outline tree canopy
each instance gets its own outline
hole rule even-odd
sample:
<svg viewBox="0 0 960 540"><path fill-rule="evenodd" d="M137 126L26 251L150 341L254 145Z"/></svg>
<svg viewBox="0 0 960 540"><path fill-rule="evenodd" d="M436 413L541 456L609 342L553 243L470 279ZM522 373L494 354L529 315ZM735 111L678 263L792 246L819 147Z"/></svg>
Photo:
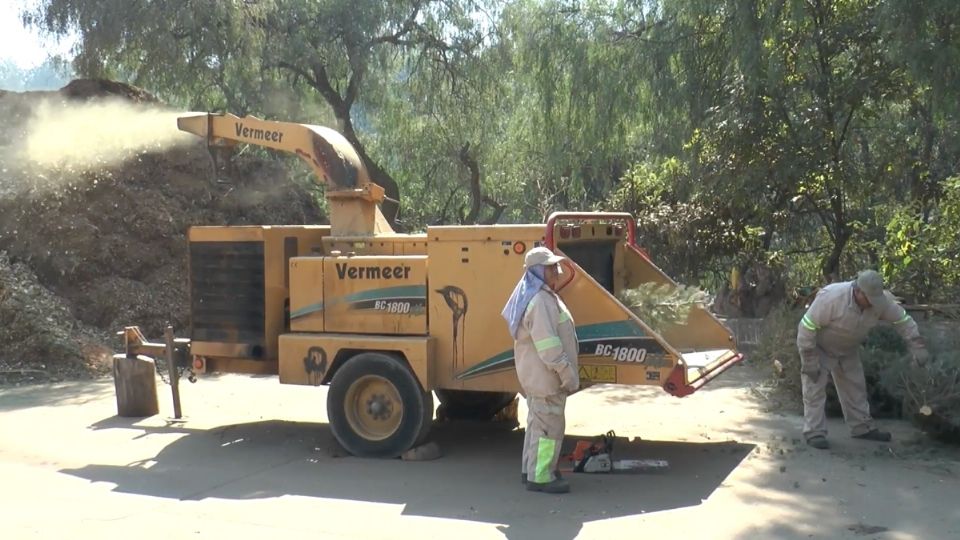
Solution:
<svg viewBox="0 0 960 540"><path fill-rule="evenodd" d="M880 268L897 289L920 301L946 301L959 293L960 200L957 84L960 80L960 4L951 0L578 0L257 0L238 2L187 0L42 0L24 21L55 34L78 33L80 40L73 68L78 74L126 80L184 107L334 125L356 146L375 179L395 202L385 213L413 231L437 223L539 222L551 209L626 209L637 214L644 243L669 273L684 279L716 283L733 270L760 264L775 266L797 285L848 277L865 266Z"/></svg>

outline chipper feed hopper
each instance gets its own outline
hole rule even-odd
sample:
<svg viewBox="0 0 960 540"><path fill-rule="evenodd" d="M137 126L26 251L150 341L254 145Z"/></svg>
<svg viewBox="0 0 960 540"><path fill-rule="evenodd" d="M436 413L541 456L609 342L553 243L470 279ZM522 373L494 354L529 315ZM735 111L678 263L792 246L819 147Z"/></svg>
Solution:
<svg viewBox="0 0 960 540"><path fill-rule="evenodd" d="M134 326L126 328L126 356L168 357L197 374L208 372L276 374L281 384L329 385L327 408L333 434L350 453L363 456L396 456L424 440L432 421L434 392L447 410L490 417L520 391L514 370L512 341L500 312L522 272L524 253L542 244L568 256L561 295L578 325L580 377L587 384L657 385L677 397L687 396L742 359L728 330L706 310L695 307L685 322L655 330L616 299L619 292L646 283L674 283L638 248L633 217L623 213L556 213L544 225L430 226L424 234L394 233L379 210L384 190L372 183L354 149L338 133L320 127L201 112L179 118L178 127L205 138L213 147L247 143L295 153L307 162L325 184L331 208L329 226L203 226L189 229L190 337L150 344Z"/></svg>

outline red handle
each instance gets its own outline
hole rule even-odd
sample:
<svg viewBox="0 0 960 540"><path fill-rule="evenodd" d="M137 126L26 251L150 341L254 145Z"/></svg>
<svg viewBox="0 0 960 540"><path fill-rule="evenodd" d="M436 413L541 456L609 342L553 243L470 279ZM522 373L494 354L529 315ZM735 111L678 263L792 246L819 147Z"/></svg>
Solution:
<svg viewBox="0 0 960 540"><path fill-rule="evenodd" d="M546 225L545 246L553 251L556 248L554 234L557 222L577 220L578 221L621 221L625 223L627 227L627 241L629 245L634 246L636 237L636 226L634 218L630 213L622 212L554 212L548 217Z"/></svg>

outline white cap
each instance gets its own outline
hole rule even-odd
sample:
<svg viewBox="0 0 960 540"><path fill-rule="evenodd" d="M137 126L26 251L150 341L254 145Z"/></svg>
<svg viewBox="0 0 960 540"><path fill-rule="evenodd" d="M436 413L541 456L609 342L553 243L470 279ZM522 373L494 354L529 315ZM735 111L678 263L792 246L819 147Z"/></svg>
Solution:
<svg viewBox="0 0 960 540"><path fill-rule="evenodd" d="M539 265L546 266L551 266L559 263L565 259L564 257L554 254L552 251L545 247L535 247L525 254L524 267L528 268Z"/></svg>

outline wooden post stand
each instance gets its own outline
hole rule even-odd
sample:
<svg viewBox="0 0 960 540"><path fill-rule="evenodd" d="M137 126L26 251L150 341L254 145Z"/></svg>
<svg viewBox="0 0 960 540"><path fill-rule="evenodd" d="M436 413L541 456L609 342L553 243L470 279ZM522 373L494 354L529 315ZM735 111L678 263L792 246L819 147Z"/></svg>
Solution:
<svg viewBox="0 0 960 540"><path fill-rule="evenodd" d="M117 414L122 417L146 417L156 415L159 411L156 384L156 368L152 359L145 356L129 357L125 355L113 355L113 371L117 403Z"/></svg>

